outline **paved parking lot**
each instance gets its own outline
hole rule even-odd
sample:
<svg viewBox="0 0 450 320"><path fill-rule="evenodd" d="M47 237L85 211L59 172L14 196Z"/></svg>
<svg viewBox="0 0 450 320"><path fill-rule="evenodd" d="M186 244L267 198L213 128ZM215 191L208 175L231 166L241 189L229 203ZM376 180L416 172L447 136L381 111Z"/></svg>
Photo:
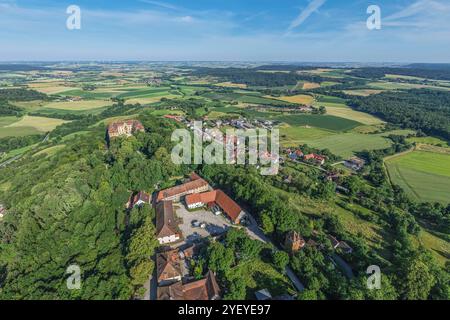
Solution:
<svg viewBox="0 0 450 320"><path fill-rule="evenodd" d="M221 215L217 216L210 211L205 209L199 209L190 213L181 202L174 205L174 209L176 210L176 215L183 221L179 226L181 230L186 242L191 242L212 235L217 235L222 233L226 231L232 224L225 217ZM193 227L192 225L192 221L196 220L201 223L205 223L207 228Z"/></svg>

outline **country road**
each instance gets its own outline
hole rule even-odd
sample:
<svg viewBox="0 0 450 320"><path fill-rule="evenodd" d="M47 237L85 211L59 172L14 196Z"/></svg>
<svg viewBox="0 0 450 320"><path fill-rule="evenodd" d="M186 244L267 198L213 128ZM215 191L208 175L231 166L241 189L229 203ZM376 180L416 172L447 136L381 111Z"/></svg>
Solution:
<svg viewBox="0 0 450 320"><path fill-rule="evenodd" d="M247 217L249 217L250 222L248 226L246 227L248 235L252 238L260 241L264 243L269 243L273 245L277 250L280 250L277 245L268 238L258 226L256 221L251 214L247 214ZM288 265L286 268L286 274L292 282L297 290L300 292L304 291L305 287L304 286L291 268Z"/></svg>

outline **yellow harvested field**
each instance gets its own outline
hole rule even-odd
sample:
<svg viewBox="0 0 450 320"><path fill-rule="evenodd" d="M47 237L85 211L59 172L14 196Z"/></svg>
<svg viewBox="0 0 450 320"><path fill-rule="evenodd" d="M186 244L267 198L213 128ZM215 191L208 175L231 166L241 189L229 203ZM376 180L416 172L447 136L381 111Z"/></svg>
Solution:
<svg viewBox="0 0 450 320"><path fill-rule="evenodd" d="M346 90L343 92L349 95L362 96L368 96L374 94L378 94L382 92L383 92L383 90L369 89L357 89L353 90Z"/></svg>
<svg viewBox="0 0 450 320"><path fill-rule="evenodd" d="M26 115L19 121L9 125L5 127L11 128L30 127L34 128L39 131L43 132L47 132L51 131L58 126L64 123L69 122L64 120L41 117L30 116Z"/></svg>
<svg viewBox="0 0 450 320"><path fill-rule="evenodd" d="M303 84L303 89L305 90L319 88L321 85L317 83L307 82Z"/></svg>
<svg viewBox="0 0 450 320"><path fill-rule="evenodd" d="M79 89L80 88L68 86L61 82L40 82L38 83L31 83L27 86L31 89L47 94L56 94L67 91Z"/></svg>
<svg viewBox="0 0 450 320"><path fill-rule="evenodd" d="M224 87L237 88L247 88L247 85L245 84L241 84L229 82L220 82L222 83L218 83L214 85Z"/></svg>
<svg viewBox="0 0 450 320"><path fill-rule="evenodd" d="M110 105L113 103L109 100L82 100L82 101L60 102L53 102L48 104L44 106L46 108L66 110L73 110L78 111L89 110L98 108Z"/></svg>
<svg viewBox="0 0 450 320"><path fill-rule="evenodd" d="M375 125L385 123L380 119L367 113L356 111L348 107L333 107L329 106L331 107L327 107L326 106L327 114L356 121L366 125Z"/></svg>
<svg viewBox="0 0 450 320"><path fill-rule="evenodd" d="M276 99L292 103L296 103L306 105L310 105L314 102L314 98L312 96L306 95L295 95L293 96L284 96L278 97L268 96L264 96L268 98Z"/></svg>
<svg viewBox="0 0 450 320"><path fill-rule="evenodd" d="M173 99L174 98L181 97L178 95L174 95L168 94L170 95L166 95L160 96L150 97L136 98L127 100L127 104L135 104L137 103L142 104L146 104L158 102L163 98Z"/></svg>

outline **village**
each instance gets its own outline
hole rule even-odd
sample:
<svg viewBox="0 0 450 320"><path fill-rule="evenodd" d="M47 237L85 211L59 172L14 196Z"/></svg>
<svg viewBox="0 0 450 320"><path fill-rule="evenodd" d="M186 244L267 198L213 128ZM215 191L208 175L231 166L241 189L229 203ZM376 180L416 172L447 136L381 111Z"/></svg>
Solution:
<svg viewBox="0 0 450 320"><path fill-rule="evenodd" d="M208 182L193 171L182 183L167 189L160 190L152 194L142 190L132 192L125 206L127 210L146 205L151 206L155 211L156 238L160 246L154 258L156 267L156 276L150 275L147 298L161 300L213 300L220 299L222 291L214 273L209 269L200 280L193 276L189 261L196 258L204 239L218 239L231 228L244 228L251 237L263 242L271 242L261 231L254 218L222 190L213 188ZM138 132L144 132L146 128L137 120L127 120L110 123L107 130L108 140L121 136L129 137ZM282 249L292 254L307 246L323 249L323 244L311 238L306 241L296 232L290 232L286 234ZM304 154L299 150L286 149L288 159L292 161L303 160L319 166L325 164L325 157L315 154ZM327 235L333 249L344 254L352 254L352 249L345 241L340 241L331 235ZM256 300L276 299L291 300L293 296L273 297L266 288L262 288L254 294ZM302 291L304 287L295 275L287 269L287 274L298 291ZM344 261L338 257L330 257L335 264L347 270L347 276L352 277L351 271ZM356 159L349 159L347 165L356 170L363 164Z"/></svg>

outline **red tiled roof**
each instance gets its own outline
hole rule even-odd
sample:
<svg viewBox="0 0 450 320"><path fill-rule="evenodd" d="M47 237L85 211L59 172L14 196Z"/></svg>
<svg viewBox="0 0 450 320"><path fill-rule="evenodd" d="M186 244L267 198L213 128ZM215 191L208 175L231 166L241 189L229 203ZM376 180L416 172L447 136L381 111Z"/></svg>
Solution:
<svg viewBox="0 0 450 320"><path fill-rule="evenodd" d="M160 201L164 199L178 195L183 195L188 193L191 191L208 185L208 184L204 179L200 178L193 181L190 181L181 185L176 186L168 189L163 190L159 192L157 197L157 201Z"/></svg>
<svg viewBox="0 0 450 320"><path fill-rule="evenodd" d="M232 199L221 190L217 190L216 200L215 201L224 211L230 218L232 221L236 221L238 218L242 210L240 206Z"/></svg>
<svg viewBox="0 0 450 320"><path fill-rule="evenodd" d="M186 196L185 200L188 205L199 203L208 204L214 202L221 207L223 211L227 214L232 221L236 222L242 210L240 206L232 199L221 190L216 190L212 191L198 194L194 194Z"/></svg>
<svg viewBox="0 0 450 320"><path fill-rule="evenodd" d="M215 201L217 192L216 190L212 191L196 194L191 194L186 196L185 200L188 205L199 203L207 204Z"/></svg>
<svg viewBox="0 0 450 320"><path fill-rule="evenodd" d="M326 159L324 158L326 157L315 154L307 154L309 155L305 155L304 157L306 160L311 159L315 159L321 161Z"/></svg>
<svg viewBox="0 0 450 320"><path fill-rule="evenodd" d="M170 236L178 234L178 224L175 218L173 210L173 206L172 201L161 201L156 206L156 224L157 238L161 238Z"/></svg>
<svg viewBox="0 0 450 320"><path fill-rule="evenodd" d="M205 278L197 281L192 282L182 285L181 282L178 282L169 286L163 287L158 287L158 300L212 300L220 298L220 294L221 292L214 275L210 270Z"/></svg>
<svg viewBox="0 0 450 320"><path fill-rule="evenodd" d="M156 257L157 267L157 272L158 282L182 276L181 265L179 258L178 251L176 250L172 250L162 253L158 253Z"/></svg>
<svg viewBox="0 0 450 320"><path fill-rule="evenodd" d="M125 125L132 126L132 131L144 131L145 129L141 122L137 120L126 120L122 121L115 121L108 125L108 134L115 134L118 132L119 128Z"/></svg>

